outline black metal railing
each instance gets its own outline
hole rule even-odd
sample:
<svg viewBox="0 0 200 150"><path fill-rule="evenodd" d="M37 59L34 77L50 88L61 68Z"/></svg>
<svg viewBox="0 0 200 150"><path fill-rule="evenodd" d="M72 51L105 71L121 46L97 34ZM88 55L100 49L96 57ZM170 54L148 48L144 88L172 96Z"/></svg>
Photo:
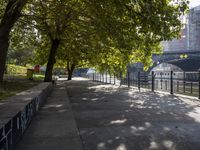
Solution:
<svg viewBox="0 0 200 150"><path fill-rule="evenodd" d="M167 71L163 72L159 71L153 71L151 72L127 72L127 74L123 77L121 73L117 74L102 73L98 73L96 72L87 74L87 77L92 80L98 82L102 82L112 84L121 85L125 85L128 87L135 86L133 87L138 87L138 89L144 88L148 89L152 91L158 90L159 91L165 91L171 93L169 94L173 94L175 93L189 95L198 97L200 100L200 71L198 72L179 72Z"/></svg>

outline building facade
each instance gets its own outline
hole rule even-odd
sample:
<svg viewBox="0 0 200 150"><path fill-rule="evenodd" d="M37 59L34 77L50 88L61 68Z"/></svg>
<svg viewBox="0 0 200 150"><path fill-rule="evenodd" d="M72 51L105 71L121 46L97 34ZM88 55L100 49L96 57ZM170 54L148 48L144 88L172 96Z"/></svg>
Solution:
<svg viewBox="0 0 200 150"><path fill-rule="evenodd" d="M164 52L172 52L189 51L200 51L200 5L189 10L189 13L181 18L181 20L183 24L183 28L181 32L181 36L180 39L174 39L171 41L163 41L162 44Z"/></svg>

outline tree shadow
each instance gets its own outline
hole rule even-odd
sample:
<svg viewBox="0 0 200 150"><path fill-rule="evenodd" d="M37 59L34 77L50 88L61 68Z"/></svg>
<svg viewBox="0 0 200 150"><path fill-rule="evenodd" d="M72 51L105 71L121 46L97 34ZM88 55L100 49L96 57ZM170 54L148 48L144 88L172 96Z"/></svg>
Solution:
<svg viewBox="0 0 200 150"><path fill-rule="evenodd" d="M199 105L188 98L175 96L163 93L155 93L146 91L142 92L132 89L84 80L77 81L75 80L66 83L68 94L70 99L82 140L86 150L146 150L150 149L173 150L200 150L200 109Z"/></svg>

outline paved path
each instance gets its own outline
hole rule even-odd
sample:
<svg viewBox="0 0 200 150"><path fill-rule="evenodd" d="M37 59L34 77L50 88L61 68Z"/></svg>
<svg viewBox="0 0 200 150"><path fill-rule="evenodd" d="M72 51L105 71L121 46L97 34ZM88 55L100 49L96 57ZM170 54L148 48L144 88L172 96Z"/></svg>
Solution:
<svg viewBox="0 0 200 150"><path fill-rule="evenodd" d="M53 92L49 98L48 97L47 102L45 105L37 114L33 119L30 126L26 132L24 136L18 145L15 150L82 150L82 144L78 132L75 120L72 112L71 109L66 91L65 85L60 82L59 82L57 86L55 87Z"/></svg>
<svg viewBox="0 0 200 150"><path fill-rule="evenodd" d="M85 150L156 150L154 149L163 150L200 150L200 108L198 103L192 101L188 98L172 96L168 94L147 92L138 92L137 89L130 89L109 85L101 85L97 83L79 78L76 79L67 83L67 90L72 106Z"/></svg>

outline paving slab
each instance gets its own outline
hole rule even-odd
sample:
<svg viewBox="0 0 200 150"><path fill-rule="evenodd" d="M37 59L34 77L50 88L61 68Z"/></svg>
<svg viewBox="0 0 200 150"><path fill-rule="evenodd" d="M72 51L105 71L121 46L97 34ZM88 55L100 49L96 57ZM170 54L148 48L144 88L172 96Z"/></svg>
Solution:
<svg viewBox="0 0 200 150"><path fill-rule="evenodd" d="M130 89L123 87L99 83L80 78L75 78L66 84L68 95L70 100L82 141L85 150L200 150L200 104L195 98L170 95L166 93L155 93L146 91L140 92L136 89Z"/></svg>
<svg viewBox="0 0 200 150"><path fill-rule="evenodd" d="M19 143L15 149L16 150L57 150L55 149L62 150L82 150L82 144L77 127L73 114L71 110L71 106L69 105L69 101L66 90L65 85L63 80L62 82L58 82L49 98L47 100L45 105L41 108L33 119L29 127L25 133L22 139Z"/></svg>

